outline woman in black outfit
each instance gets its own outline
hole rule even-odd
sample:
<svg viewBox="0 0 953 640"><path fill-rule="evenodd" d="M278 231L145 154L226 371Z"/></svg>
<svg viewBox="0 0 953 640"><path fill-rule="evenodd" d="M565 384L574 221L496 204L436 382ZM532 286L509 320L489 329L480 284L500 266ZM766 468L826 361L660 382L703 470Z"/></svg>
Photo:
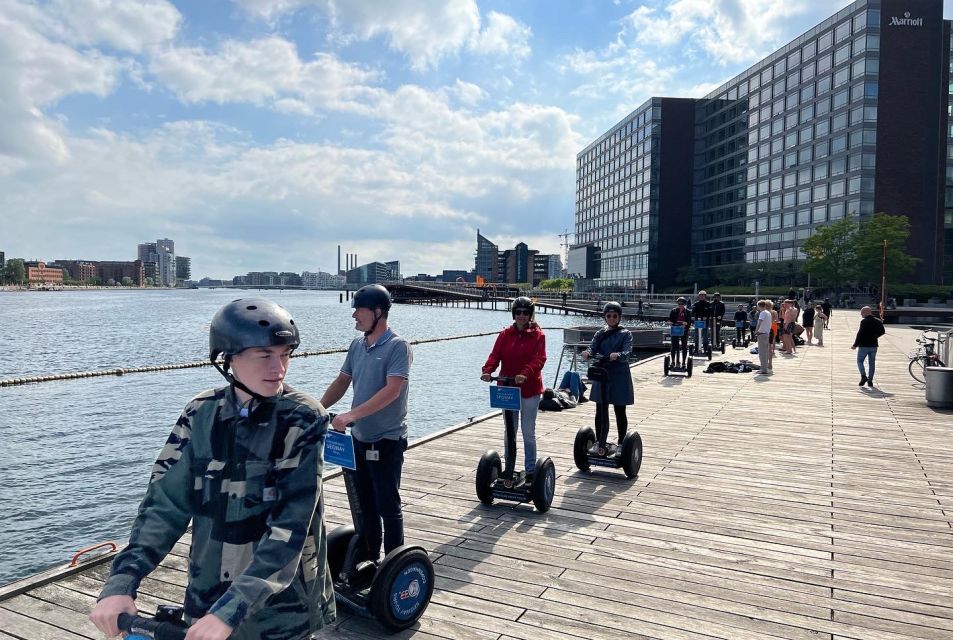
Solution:
<svg viewBox="0 0 953 640"><path fill-rule="evenodd" d="M806 335L806 344L812 344L815 313L814 307L811 305L807 305L803 311L802 318L802 326L804 327Z"/></svg>

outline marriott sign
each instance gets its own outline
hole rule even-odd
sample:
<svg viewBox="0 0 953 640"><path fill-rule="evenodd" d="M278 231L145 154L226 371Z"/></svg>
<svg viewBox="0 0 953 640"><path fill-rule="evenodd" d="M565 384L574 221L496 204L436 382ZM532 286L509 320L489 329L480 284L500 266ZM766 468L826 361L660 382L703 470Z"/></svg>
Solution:
<svg viewBox="0 0 953 640"><path fill-rule="evenodd" d="M911 12L904 12L903 17L891 16L889 26L896 26L919 27L923 27L923 18L911 18Z"/></svg>

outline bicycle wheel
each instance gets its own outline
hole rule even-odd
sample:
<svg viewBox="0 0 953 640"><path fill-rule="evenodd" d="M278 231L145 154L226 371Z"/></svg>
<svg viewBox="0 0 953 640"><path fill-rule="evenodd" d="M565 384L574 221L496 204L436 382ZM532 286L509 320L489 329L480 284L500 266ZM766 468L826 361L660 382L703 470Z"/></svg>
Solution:
<svg viewBox="0 0 953 640"><path fill-rule="evenodd" d="M918 382L925 383L925 374L926 358L919 356L912 359L911 360L908 366L908 370L911 376Z"/></svg>

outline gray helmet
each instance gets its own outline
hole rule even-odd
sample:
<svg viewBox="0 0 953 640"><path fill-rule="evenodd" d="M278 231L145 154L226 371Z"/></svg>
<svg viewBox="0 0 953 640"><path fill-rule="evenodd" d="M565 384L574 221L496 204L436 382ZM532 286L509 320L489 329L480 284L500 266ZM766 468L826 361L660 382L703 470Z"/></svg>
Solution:
<svg viewBox="0 0 953 640"><path fill-rule="evenodd" d="M379 308L386 313L391 307L391 298L389 293L386 288L378 284L373 284L362 287L356 291L352 298L351 308L365 308L373 310Z"/></svg>
<svg viewBox="0 0 953 640"><path fill-rule="evenodd" d="M227 304L216 313L212 320L209 333L209 358L214 363L219 355L231 356L251 347L289 346L293 349L299 346L300 342L299 330L289 312L277 304L261 298L237 299Z"/></svg>
<svg viewBox="0 0 953 640"><path fill-rule="evenodd" d="M621 319L622 313L622 309L621 305L617 302L613 301L605 302L602 313L603 317L610 312L614 312L618 313Z"/></svg>
<svg viewBox="0 0 953 640"><path fill-rule="evenodd" d="M515 299L511 308L511 315L515 318L517 309L525 309L529 311L529 315L532 316L535 308L535 306L531 299L525 296L520 296Z"/></svg>

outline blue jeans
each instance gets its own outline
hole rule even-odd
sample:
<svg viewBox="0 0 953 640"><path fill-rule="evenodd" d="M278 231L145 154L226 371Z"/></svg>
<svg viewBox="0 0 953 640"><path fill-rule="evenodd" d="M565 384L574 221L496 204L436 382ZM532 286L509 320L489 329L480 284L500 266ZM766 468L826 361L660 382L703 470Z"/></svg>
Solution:
<svg viewBox="0 0 953 640"><path fill-rule="evenodd" d="M399 491L404 453L407 446L407 440L402 438L398 440L383 439L371 444L354 439L356 466L355 479L362 510L363 527L367 548L371 559L377 559L383 541L385 554L404 543L404 538L401 502ZM377 450L379 459L375 461L368 461L366 451L372 447Z"/></svg>
<svg viewBox="0 0 953 640"><path fill-rule="evenodd" d="M857 366L862 377L865 377L869 380L873 380L875 372L875 366L877 347L857 347ZM869 361L869 372L865 372L864 363L865 358Z"/></svg>
<svg viewBox="0 0 953 640"><path fill-rule="evenodd" d="M524 449L524 470L529 473L534 471L536 462L536 450L535 425L541 396L537 395L527 398L521 398L521 412L504 410L504 420L506 428L504 445L505 459L504 478L512 477L516 461L516 432L518 423L523 435Z"/></svg>

